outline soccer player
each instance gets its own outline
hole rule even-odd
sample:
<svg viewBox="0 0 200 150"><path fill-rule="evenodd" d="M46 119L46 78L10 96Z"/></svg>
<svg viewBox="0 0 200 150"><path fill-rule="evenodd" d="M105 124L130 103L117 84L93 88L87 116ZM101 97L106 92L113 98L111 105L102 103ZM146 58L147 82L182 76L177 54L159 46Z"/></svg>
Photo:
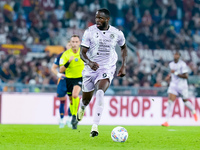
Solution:
<svg viewBox="0 0 200 150"><path fill-rule="evenodd" d="M51 71L58 77L57 90L57 97L58 97L60 101L60 105L59 109L60 115L59 127L62 128L64 128L65 123L64 122L64 116L65 112L64 108L66 100L66 97L65 96L67 92L67 88L65 74L61 73L57 71L57 68L59 68L59 63L61 55L62 57L63 52L59 54L57 54L59 55L55 58L54 63L52 66ZM67 123L68 127L71 127L71 122L68 121L69 117L70 119L71 114L69 108L68 111L68 116ZM71 45L69 41L66 46L66 50L69 49L70 49Z"/></svg>
<svg viewBox="0 0 200 150"><path fill-rule="evenodd" d="M168 122L171 115L172 110L171 109L173 103L178 95L181 95L185 106L189 108L193 114L195 121L199 120L198 119L196 112L190 101L188 101L188 85L187 81L188 77L187 71L188 72L186 63L184 61L180 60L180 55L181 55L179 51L176 51L174 55L174 61L172 61L169 65L171 72L171 74L167 77L172 79L171 80L168 90L168 98L169 98L168 102L167 113L166 118L167 118L166 122L163 123L162 126L166 126L167 127L169 126Z"/></svg>
<svg viewBox="0 0 200 150"><path fill-rule="evenodd" d="M73 35L70 40L71 45L71 49L65 51L61 57L60 62L60 72L65 72L67 87L67 93L69 97L70 101L70 110L72 114L72 122L71 120L72 125L72 129L77 129L78 120L77 122L76 117L76 116L79 104L79 94L81 90L82 82L82 71L84 67L84 63L80 57L80 40L79 36L75 35Z"/></svg>
<svg viewBox="0 0 200 150"><path fill-rule="evenodd" d="M119 71L117 76L123 77L126 73L126 65L127 49L125 43L125 39L123 33L119 30L109 24L110 14L107 9L99 9L96 13L95 20L96 24L90 27L85 31L82 39L81 48L81 57L85 63L85 67L82 73L83 74L82 97L82 101L81 101L77 116L77 120L80 121L83 117L86 106L90 103L95 87L96 89L96 102L94 116L93 123L90 135L93 137L98 136L98 127L104 106L104 94L110 85L114 75L116 68L116 64L118 57L115 49L116 43L121 47L122 57L122 65Z"/></svg>

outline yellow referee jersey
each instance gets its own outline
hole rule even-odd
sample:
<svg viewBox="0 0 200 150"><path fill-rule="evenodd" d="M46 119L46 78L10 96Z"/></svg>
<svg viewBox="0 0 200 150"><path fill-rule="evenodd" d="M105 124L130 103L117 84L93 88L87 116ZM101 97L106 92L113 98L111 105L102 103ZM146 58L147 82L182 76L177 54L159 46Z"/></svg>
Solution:
<svg viewBox="0 0 200 150"><path fill-rule="evenodd" d="M78 78L82 77L82 71L84 68L84 63L80 57L80 47L77 53L75 53L71 50L73 49L69 49L63 53L60 59L60 63L59 61L60 66L62 66L66 64L69 60L71 56L74 56L74 58L70 63L68 67L66 68L65 73L66 77L69 78Z"/></svg>

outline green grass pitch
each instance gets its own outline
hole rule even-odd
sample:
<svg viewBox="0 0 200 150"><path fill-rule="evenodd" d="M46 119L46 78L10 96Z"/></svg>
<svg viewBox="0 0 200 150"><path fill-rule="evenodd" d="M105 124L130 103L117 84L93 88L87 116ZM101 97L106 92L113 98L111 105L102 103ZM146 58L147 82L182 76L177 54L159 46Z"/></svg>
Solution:
<svg viewBox="0 0 200 150"><path fill-rule="evenodd" d="M86 126L80 125L77 130L73 130L67 127L61 129L56 125L0 125L0 150L64 150L164 150L200 150L200 127L188 126L173 126L169 127L153 126L124 126L127 130L129 134L128 140L124 143L117 143L112 141L111 137L111 133L112 129L117 126L99 126L99 136L94 138L90 137L89 134L92 126Z"/></svg>

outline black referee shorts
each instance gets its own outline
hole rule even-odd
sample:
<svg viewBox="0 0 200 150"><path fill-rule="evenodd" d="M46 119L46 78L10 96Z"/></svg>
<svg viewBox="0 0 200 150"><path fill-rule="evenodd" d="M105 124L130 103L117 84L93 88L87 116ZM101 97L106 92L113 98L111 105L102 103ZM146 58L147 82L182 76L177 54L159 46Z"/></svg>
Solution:
<svg viewBox="0 0 200 150"><path fill-rule="evenodd" d="M82 77L78 78L66 78L67 90L67 92L68 96L72 96L73 87L76 85L80 86L81 88L82 86Z"/></svg>

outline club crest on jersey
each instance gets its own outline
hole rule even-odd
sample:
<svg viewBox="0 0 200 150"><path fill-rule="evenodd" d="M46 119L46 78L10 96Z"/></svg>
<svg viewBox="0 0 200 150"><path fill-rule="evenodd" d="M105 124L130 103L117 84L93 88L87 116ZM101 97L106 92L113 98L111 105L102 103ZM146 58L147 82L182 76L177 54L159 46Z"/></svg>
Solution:
<svg viewBox="0 0 200 150"><path fill-rule="evenodd" d="M103 78L106 78L107 76L107 74L105 72L103 75Z"/></svg>
<svg viewBox="0 0 200 150"><path fill-rule="evenodd" d="M114 39L115 35L114 37L114 34L110 34L110 38L113 39Z"/></svg>
<svg viewBox="0 0 200 150"><path fill-rule="evenodd" d="M78 58L75 58L76 63L78 60Z"/></svg>

